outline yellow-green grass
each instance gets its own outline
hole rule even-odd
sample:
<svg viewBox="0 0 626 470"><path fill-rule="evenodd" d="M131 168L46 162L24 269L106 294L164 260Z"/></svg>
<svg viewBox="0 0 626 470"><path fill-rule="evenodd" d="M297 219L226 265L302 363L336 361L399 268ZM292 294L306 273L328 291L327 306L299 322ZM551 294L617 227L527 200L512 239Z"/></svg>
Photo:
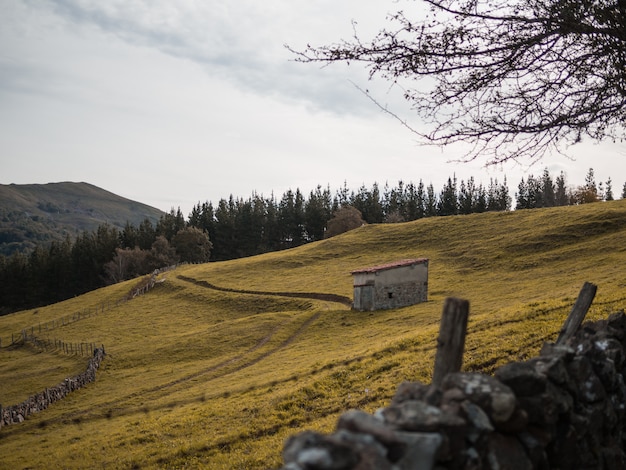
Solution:
<svg viewBox="0 0 626 470"><path fill-rule="evenodd" d="M107 353L96 382L20 424L0 429L1 468L278 468L284 438L307 428L330 433L341 413L354 406L370 412L388 403L398 385L405 380L430 381L440 315L445 297L458 296L470 299L471 308L463 369L490 372L503 363L535 356L544 341L553 341L585 280L598 284L598 292L588 318L602 318L624 306L626 295L623 267L626 260L626 200L573 207L426 219L406 224L371 225L331 239L290 250L233 261L181 267L161 276L164 281L147 294L116 305L138 280L116 285L52 306L0 317L0 336L4 347L16 333L79 311L100 306L99 313L40 333L69 342L92 342L105 345ZM409 257L430 258L429 303L381 312L354 312L338 302L216 291L188 280L205 281L224 288L276 292L315 292L352 296L351 269ZM6 405L59 382L62 374L84 369L87 359L55 353L40 353L30 347L0 349L0 402Z"/></svg>

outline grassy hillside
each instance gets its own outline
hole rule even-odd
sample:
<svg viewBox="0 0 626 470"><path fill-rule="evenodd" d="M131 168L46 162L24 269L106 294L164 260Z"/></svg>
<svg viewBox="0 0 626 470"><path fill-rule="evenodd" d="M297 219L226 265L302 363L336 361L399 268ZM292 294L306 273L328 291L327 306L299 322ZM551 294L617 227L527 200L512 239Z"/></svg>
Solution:
<svg viewBox="0 0 626 470"><path fill-rule="evenodd" d="M283 439L306 428L330 432L341 412L354 406L370 412L388 403L399 383L406 380L430 381L440 315L445 297L458 296L471 300L464 369L489 372L501 364L535 355L543 342L554 340L585 280L599 285L589 318L604 317L626 305L626 282L622 273L626 258L626 200L572 207L427 219L404 224L366 226L338 237L291 250L232 261L182 267L163 275L165 280L147 295L113 306L137 281L115 285L59 304L0 317L0 338L4 347L13 333L98 306L110 305L98 314L47 331L49 338L104 344L108 353L96 382L20 424L0 429L1 468L176 468L247 469L279 467ZM397 259L423 256L430 259L429 302L396 310L365 313L328 301L215 291L195 281L205 281L225 288L281 292L316 292L352 296L351 270ZM84 368L87 360L23 348L0 348L0 403L14 403Z"/></svg>
<svg viewBox="0 0 626 470"><path fill-rule="evenodd" d="M126 199L87 183L64 182L60 183L17 185L0 185L0 254L9 255L16 251L24 251L39 243L65 239L66 235L74 236L84 231L92 231L105 222L122 229L128 220L137 226L147 217L154 225L162 214L160 210L137 202Z"/></svg>

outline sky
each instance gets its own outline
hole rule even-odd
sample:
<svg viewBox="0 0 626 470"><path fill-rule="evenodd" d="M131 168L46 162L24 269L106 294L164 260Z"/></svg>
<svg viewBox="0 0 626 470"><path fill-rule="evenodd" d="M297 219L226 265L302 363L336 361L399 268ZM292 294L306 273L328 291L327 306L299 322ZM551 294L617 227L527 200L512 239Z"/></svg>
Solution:
<svg viewBox="0 0 626 470"><path fill-rule="evenodd" d="M378 102L418 127L419 123L397 88L381 80L369 81L367 70L358 64L325 66L297 63L285 43L296 49L350 39L355 29L361 37L370 37L386 24L386 15L400 9L419 17L416 2L401 0L230 0L0 0L0 184L26 184L68 181L87 182L124 197L167 211L178 207L186 216L198 202L216 202L231 195L246 199L254 193L280 198L286 190L299 188L306 197L318 184L334 191L346 184L348 188L422 181L440 191L449 176L488 184L492 178L502 182L506 176L511 194L529 173L539 177L546 167L555 178L563 171L569 184L582 185L589 168L593 168L598 182L612 178L614 195L620 196L626 177L626 144L584 142L533 164L525 162L486 167L484 160L461 164L462 150L421 145L416 136L377 106L359 89L368 89Z"/></svg>

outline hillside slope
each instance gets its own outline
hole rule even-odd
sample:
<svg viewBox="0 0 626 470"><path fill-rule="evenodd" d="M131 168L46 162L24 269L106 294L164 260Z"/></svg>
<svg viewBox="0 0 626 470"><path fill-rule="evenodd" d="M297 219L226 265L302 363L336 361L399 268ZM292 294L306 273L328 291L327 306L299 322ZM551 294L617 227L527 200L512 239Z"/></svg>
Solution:
<svg viewBox="0 0 626 470"><path fill-rule="evenodd" d="M626 282L622 273L626 258L626 200L572 207L434 218L403 224L365 226L343 235L290 250L232 261L180 267L163 275L153 290L128 302L119 302L138 280L112 286L61 303L0 318L0 403L15 403L83 369L87 359L57 352L42 352L28 345L8 346L12 336L26 329L45 339L104 344L107 354L96 382L20 424L0 429L4 464L9 468L160 468L262 469L278 467L284 439L300 430L315 429L330 433L342 411L356 407L370 412L387 404L399 384L405 380L430 381L441 309L448 295L470 299L470 317L463 369L490 372L506 362L534 356L544 341L553 341L585 280L598 284L598 292L588 318L603 318L626 305ZM210 289L210 285L236 290L275 292L310 292L352 296L351 270L392 260L423 256L430 259L429 302L401 309L377 312L356 312L337 302Z"/></svg>
<svg viewBox="0 0 626 470"><path fill-rule="evenodd" d="M16 251L26 251L36 244L49 242L55 240L62 240L68 235L72 237L83 231L92 231L105 222L122 229L128 220L137 226L147 217L154 225L163 212L158 209L119 196L87 183L62 182L58 183L18 185L0 185L0 254L9 255Z"/></svg>

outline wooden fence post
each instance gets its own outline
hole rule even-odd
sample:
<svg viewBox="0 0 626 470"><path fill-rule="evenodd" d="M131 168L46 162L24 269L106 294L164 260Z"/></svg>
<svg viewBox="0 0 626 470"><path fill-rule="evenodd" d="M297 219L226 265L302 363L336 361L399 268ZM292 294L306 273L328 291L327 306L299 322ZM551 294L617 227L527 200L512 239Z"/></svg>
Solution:
<svg viewBox="0 0 626 470"><path fill-rule="evenodd" d="M463 299L453 298L447 298L445 301L441 320L435 360L432 384L436 386L440 386L446 374L460 371L461 370L469 311L469 301Z"/></svg>
<svg viewBox="0 0 626 470"><path fill-rule="evenodd" d="M589 309L597 291L597 286L589 282L585 282L573 307L568 317L565 321L562 327L556 342L557 345L563 344L573 336L579 328L583 321Z"/></svg>

